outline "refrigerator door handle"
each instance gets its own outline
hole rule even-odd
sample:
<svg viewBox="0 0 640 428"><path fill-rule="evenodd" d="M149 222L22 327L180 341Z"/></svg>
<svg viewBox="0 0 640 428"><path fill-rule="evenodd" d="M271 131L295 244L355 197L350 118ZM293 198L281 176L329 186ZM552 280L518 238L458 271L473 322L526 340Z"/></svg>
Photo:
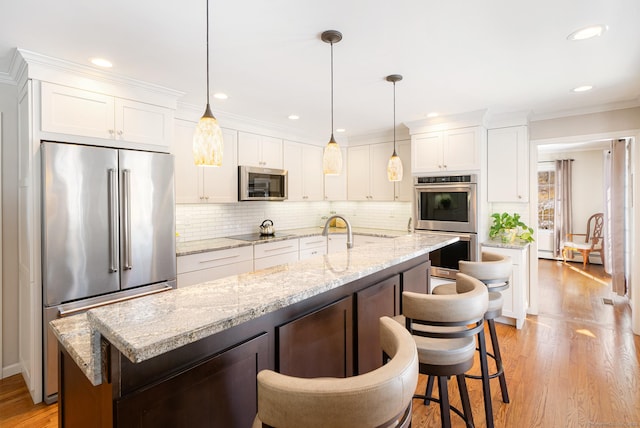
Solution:
<svg viewBox="0 0 640 428"><path fill-rule="evenodd" d="M128 270L132 269L131 254L131 212L130 199L131 195L130 188L130 170L124 168L123 173L123 219L124 227L123 238L124 264L123 269Z"/></svg>
<svg viewBox="0 0 640 428"><path fill-rule="evenodd" d="M115 169L108 169L109 187L108 186L109 211L109 238L110 236L109 245L109 258L110 266L109 271L113 273L117 272L119 267L118 264L118 256L117 235L118 231L117 224L118 215L117 198L117 177Z"/></svg>

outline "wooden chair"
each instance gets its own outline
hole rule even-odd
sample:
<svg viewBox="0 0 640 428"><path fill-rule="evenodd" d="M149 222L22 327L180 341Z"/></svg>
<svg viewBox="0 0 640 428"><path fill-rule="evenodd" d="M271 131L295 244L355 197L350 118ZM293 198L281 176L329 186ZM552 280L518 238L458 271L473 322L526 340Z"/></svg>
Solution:
<svg viewBox="0 0 640 428"><path fill-rule="evenodd" d="M573 259L573 252L581 252L583 259L583 268L586 268L586 265L589 261L589 256L591 252L599 252L603 265L605 260L604 251L604 217L602 213L596 213L589 217L587 224L587 229L585 234L567 234L566 240L563 244L562 257L565 263L567 258L567 253L571 253L569 258ZM575 239L576 236L584 236L584 240L580 239Z"/></svg>

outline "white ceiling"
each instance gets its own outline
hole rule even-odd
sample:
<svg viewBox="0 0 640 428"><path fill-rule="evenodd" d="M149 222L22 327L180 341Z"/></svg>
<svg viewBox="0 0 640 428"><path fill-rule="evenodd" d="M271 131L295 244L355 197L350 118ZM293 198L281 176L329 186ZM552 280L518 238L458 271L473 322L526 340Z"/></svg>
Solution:
<svg viewBox="0 0 640 428"><path fill-rule="evenodd" d="M552 0L524 1L502 0L397 1L363 0L272 0L211 1L211 91L228 93L228 101L212 100L213 110L251 118L328 140L330 125L330 47L318 38L323 30L334 29L343 32L344 39L334 46L335 82L335 126L346 128L349 137L392 128L392 84L383 80L387 74L400 73L405 79L397 84L397 123L422 119L430 111L446 115L486 109L493 113L529 111L536 117L618 103L638 104L640 93L640 0ZM114 73L186 92L181 101L205 109L205 0L112 0L99 2L83 0L2 0L0 15L0 72L6 72L15 47L83 64L96 55L112 60ZM573 30L592 24L607 24L610 30L598 38L574 43L565 39ZM595 89L586 93L571 93L572 87L590 83ZM301 116L297 122L286 118L292 112Z"/></svg>

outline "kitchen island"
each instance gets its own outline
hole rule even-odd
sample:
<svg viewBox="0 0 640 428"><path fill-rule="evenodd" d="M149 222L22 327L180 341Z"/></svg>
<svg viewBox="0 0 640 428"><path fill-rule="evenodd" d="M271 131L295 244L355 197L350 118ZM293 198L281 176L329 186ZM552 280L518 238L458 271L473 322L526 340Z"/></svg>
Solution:
<svg viewBox="0 0 640 428"><path fill-rule="evenodd" d="M403 290L426 292L429 278L429 252L454 242L458 238L416 233L396 238L387 243L358 248L183 288L90 310L85 314L53 321L51 327L60 343L59 414L61 426L204 426L249 427L256 413L256 373L266 367L295 376L311 377L326 376L344 377L369 371L383 363L377 338L379 316L400 314L400 295Z"/></svg>

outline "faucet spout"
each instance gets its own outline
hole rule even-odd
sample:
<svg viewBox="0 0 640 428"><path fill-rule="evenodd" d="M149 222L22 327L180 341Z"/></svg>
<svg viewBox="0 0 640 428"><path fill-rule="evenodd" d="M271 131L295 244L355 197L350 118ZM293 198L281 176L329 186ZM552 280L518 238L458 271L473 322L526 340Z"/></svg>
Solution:
<svg viewBox="0 0 640 428"><path fill-rule="evenodd" d="M338 218L344 221L346 225L347 229L347 242L346 244L348 249L353 248L353 238L352 229L350 223L344 216L340 215L331 215L326 221L323 229L322 236L328 236L328 231L331 220Z"/></svg>

